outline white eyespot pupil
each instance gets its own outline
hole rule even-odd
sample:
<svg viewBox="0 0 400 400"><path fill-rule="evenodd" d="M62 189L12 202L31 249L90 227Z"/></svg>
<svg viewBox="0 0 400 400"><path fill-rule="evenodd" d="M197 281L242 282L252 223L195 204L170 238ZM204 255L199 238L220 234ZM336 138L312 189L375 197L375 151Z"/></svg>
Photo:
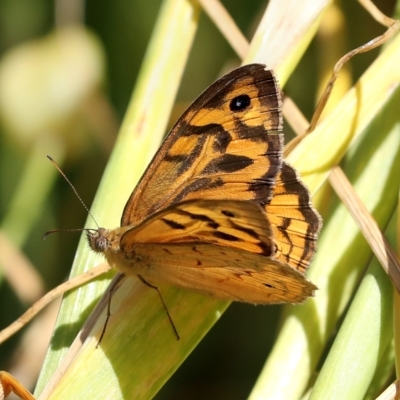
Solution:
<svg viewBox="0 0 400 400"><path fill-rule="evenodd" d="M230 105L230 110L235 112L236 111L242 111L248 107L250 106L251 100L249 96L245 94L244 95L240 95L231 100Z"/></svg>

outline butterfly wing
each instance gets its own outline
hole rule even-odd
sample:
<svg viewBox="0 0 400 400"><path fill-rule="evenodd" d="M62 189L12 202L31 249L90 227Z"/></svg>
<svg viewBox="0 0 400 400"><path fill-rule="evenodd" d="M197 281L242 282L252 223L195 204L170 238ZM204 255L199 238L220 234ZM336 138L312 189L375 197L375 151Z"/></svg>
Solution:
<svg viewBox="0 0 400 400"><path fill-rule="evenodd" d="M322 225L322 220L319 214L312 206L309 191L300 180L297 172L290 166L283 162L282 169L277 176L275 189L273 198L264 206L268 219L271 224L276 250L275 258L283 262L289 264L296 269L302 272L306 271L316 250L317 237Z"/></svg>
<svg viewBox="0 0 400 400"><path fill-rule="evenodd" d="M123 253L130 253L129 247L134 247L136 243L211 243L269 256L273 255L275 250L272 238L272 229L261 206L256 203L230 200L188 200L171 206L155 214L136 227L129 230L121 237L120 245Z"/></svg>
<svg viewBox="0 0 400 400"><path fill-rule="evenodd" d="M276 251L272 239L272 229L261 206L252 202L208 200L192 200L173 205L151 217L138 226L127 231L121 238L120 245L126 259L132 261L130 271L125 269L125 273L139 273L152 282L163 281L192 290L213 295L221 299L242 301L260 304L267 304L287 302L300 303L313 294L315 286L300 273L287 264L277 261L270 257Z"/></svg>
<svg viewBox="0 0 400 400"><path fill-rule="evenodd" d="M273 73L260 64L252 64L236 69L215 82L198 97L182 116L173 128L152 161L127 203L122 217L121 226L130 225L135 226L152 214L173 204L188 199L234 199L262 201L266 202L270 200L275 178L281 167L283 140L281 132L282 124L280 95Z"/></svg>
<svg viewBox="0 0 400 400"><path fill-rule="evenodd" d="M239 301L258 304L301 303L314 294L316 287L301 273L290 266L259 254L251 253L245 251L213 244L189 243L174 244L164 243L138 244L135 249L151 255L147 260L150 265L139 274L156 286L158 282L166 282L176 286L191 290L225 300L234 301Z"/></svg>

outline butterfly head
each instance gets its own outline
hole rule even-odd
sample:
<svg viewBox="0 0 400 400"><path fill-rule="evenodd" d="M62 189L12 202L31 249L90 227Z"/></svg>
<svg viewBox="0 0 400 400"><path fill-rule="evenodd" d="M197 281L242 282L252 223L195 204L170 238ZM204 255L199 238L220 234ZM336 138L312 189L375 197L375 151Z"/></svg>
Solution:
<svg viewBox="0 0 400 400"><path fill-rule="evenodd" d="M107 251L110 246L109 234L109 230L103 228L93 229L87 231L87 237L89 245L94 252L99 253L103 253Z"/></svg>

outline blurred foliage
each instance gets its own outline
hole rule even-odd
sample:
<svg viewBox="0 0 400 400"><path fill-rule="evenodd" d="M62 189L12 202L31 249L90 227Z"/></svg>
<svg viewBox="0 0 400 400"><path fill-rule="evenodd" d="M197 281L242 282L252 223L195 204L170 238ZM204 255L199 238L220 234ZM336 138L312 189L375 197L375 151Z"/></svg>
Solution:
<svg viewBox="0 0 400 400"><path fill-rule="evenodd" d="M28 118L38 117L37 110L32 114L29 104L36 105L47 97L47 115L32 132L18 132L5 117L5 110L10 104L0 80L0 96L3 106L0 110L0 222L7 220L28 161L42 163L48 169L54 168L46 158L46 154L58 155L62 168L88 206L94 195L120 122L124 114L161 2L140 0L132 1L123 0L111 2L89 0L85 3L42 0L0 0L0 77L6 61L17 51L24 55L20 67L31 73L32 84L21 85L21 76L17 66L12 67L5 79L26 103L27 115L19 108L16 119L33 125ZM249 393L273 343L278 325L280 306L256 307L233 303L222 318L159 394L157 399L198 398L219 398L242 399ZM36 203L41 207L21 240L14 242L37 269L47 289L66 279L73 258L79 235L72 233L59 233L42 242L42 233L53 228L65 229L82 227L87 213L64 180L55 174L49 181L45 201ZM224 70L238 64L239 60L207 16L203 15L178 97L178 113ZM285 94L290 95L309 119L312 115L321 74L321 42L317 36L285 88ZM384 30L354 1L343 1L340 6L344 16L343 37L343 53L368 41ZM249 39L265 6L265 1L224 0L224 5ZM92 54L86 50L71 52L71 58L61 59L43 46L70 23L86 28L71 46L76 50L88 38ZM0 277L0 326L4 327L19 316L25 306L17 297L4 277ZM378 49L353 59L351 63L352 81L356 80L377 55ZM18 341L19 335L0 347L0 369L8 369ZM27 210L35 203L31 196L39 185L33 180L23 196ZM384 13L393 15L394 0L380 0L375 2ZM18 231L25 220L25 211L17 213L10 230ZM86 76L82 65L94 64ZM75 13L66 6L79 8ZM65 8L67 16L59 15ZM68 91L75 95L65 96Z"/></svg>

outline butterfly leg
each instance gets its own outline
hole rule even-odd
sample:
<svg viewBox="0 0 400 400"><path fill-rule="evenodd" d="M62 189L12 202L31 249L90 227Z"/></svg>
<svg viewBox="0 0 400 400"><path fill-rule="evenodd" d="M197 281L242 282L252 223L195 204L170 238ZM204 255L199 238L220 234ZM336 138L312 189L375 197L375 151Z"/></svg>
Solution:
<svg viewBox="0 0 400 400"><path fill-rule="evenodd" d="M15 378L9 373L4 371L0 371L0 399L4 399L11 393L13 393L23 400L35 400L32 394Z"/></svg>
<svg viewBox="0 0 400 400"><path fill-rule="evenodd" d="M99 346L105 334L108 323L111 316L111 300L113 295L125 277L125 274L120 273L116 278L112 283L112 284L108 291L107 309L107 313L105 322L100 337L96 346L97 349Z"/></svg>
<svg viewBox="0 0 400 400"><path fill-rule="evenodd" d="M178 340L180 340L180 337L176 327L169 312L165 302L157 286L155 286L146 281L141 275L137 275L140 280L147 286L151 288L156 290L162 303L164 309L172 326L174 332L177 339Z"/></svg>

